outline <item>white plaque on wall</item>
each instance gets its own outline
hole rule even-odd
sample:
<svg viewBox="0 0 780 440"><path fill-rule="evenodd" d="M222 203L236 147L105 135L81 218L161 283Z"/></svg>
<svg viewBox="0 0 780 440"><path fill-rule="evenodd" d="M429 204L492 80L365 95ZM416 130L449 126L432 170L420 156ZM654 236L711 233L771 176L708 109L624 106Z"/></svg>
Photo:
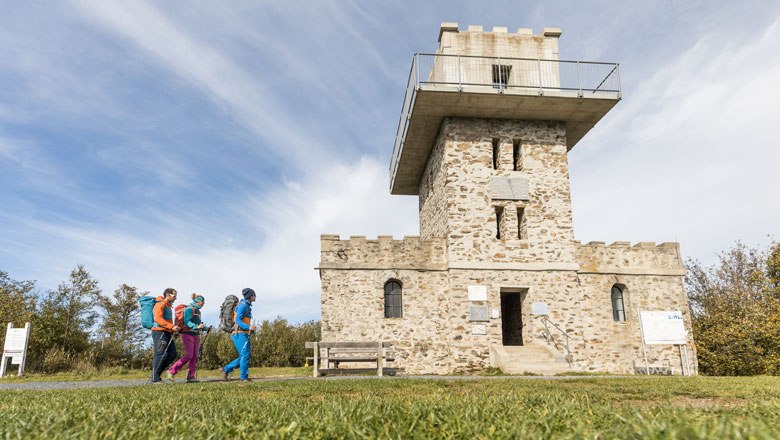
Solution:
<svg viewBox="0 0 780 440"><path fill-rule="evenodd" d="M499 309L492 309L491 312L491 318L493 319L497 319L501 316L500 315Z"/></svg>
<svg viewBox="0 0 780 440"><path fill-rule="evenodd" d="M482 324L473 324L472 327L472 335L486 335L486 325Z"/></svg>
<svg viewBox="0 0 780 440"><path fill-rule="evenodd" d="M487 304L482 305L472 304L468 304L468 317L469 321L489 321L488 308Z"/></svg>
<svg viewBox="0 0 780 440"><path fill-rule="evenodd" d="M468 301L487 301L487 286L481 285L468 285Z"/></svg>
<svg viewBox="0 0 780 440"><path fill-rule="evenodd" d="M536 302L531 304L531 311L532 315L547 315L549 314L548 310L548 306L547 303L541 302Z"/></svg>

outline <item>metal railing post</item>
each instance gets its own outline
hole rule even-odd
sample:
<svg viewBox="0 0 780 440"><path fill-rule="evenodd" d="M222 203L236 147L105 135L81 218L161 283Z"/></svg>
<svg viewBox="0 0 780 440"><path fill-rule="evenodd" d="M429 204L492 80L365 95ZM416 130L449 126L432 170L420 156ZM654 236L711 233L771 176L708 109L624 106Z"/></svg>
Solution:
<svg viewBox="0 0 780 440"><path fill-rule="evenodd" d="M621 99L622 97L621 86L620 81L619 64L616 64L616 70L617 84L618 98Z"/></svg>
<svg viewBox="0 0 780 440"><path fill-rule="evenodd" d="M541 59L537 59L538 69L539 93L538 91L538 95L543 95L542 82L542 74L541 63Z"/></svg>
<svg viewBox="0 0 780 440"><path fill-rule="evenodd" d="M504 93L503 71L501 63L501 59L499 56L497 59L497 64L496 66L497 72L498 77L497 77L499 85L499 93Z"/></svg>
<svg viewBox="0 0 780 440"><path fill-rule="evenodd" d="M420 77L419 58L419 54L415 54L415 62L416 78L415 89L419 89L420 85Z"/></svg>
<svg viewBox="0 0 780 440"><path fill-rule="evenodd" d="M582 88L581 78L580 63L578 60L576 63L577 71L578 91L578 95L579 97L583 97Z"/></svg>
<svg viewBox="0 0 780 440"><path fill-rule="evenodd" d="M461 62L461 58L460 53L457 57L457 61L458 79L458 88L459 92L463 92L462 80L461 76L462 72Z"/></svg>

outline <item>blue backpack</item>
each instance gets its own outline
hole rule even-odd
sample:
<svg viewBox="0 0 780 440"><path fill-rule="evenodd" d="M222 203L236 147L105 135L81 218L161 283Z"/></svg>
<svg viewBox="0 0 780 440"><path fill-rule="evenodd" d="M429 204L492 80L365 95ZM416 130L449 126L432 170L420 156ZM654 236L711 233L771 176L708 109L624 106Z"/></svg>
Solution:
<svg viewBox="0 0 780 440"><path fill-rule="evenodd" d="M155 297L151 296L143 296L139 298L140 310L140 314L142 326L147 329L150 329L156 325L154 321L154 305L158 302Z"/></svg>

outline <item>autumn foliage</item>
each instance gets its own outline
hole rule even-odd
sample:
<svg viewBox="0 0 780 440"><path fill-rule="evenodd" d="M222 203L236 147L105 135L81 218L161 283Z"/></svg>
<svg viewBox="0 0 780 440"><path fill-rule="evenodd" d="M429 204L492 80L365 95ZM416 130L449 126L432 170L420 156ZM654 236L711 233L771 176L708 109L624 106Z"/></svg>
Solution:
<svg viewBox="0 0 780 440"><path fill-rule="evenodd" d="M697 347L700 373L711 375L727 375L740 376L766 374L771 375L780 375L780 243L774 243L768 251L749 248L738 241L734 247L719 256L718 263L710 267L704 267L697 261L689 260L686 264L688 273L685 279L693 316L693 331Z"/></svg>

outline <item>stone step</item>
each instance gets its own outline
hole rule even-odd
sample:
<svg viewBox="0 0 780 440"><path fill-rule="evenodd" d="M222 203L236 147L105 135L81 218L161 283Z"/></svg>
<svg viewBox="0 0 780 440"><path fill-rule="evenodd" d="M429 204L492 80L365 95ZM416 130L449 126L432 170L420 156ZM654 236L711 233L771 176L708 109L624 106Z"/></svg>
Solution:
<svg viewBox="0 0 780 440"><path fill-rule="evenodd" d="M501 346L498 345L491 347L493 353L492 362L503 371L508 374L530 374L551 375L573 371L565 361L563 355L558 355L547 348L542 346Z"/></svg>
<svg viewBox="0 0 780 440"><path fill-rule="evenodd" d="M553 375L561 373L565 373L574 371L564 363L535 363L531 364L518 363L514 364L504 365L503 371L508 374L514 374L519 375L526 374Z"/></svg>

